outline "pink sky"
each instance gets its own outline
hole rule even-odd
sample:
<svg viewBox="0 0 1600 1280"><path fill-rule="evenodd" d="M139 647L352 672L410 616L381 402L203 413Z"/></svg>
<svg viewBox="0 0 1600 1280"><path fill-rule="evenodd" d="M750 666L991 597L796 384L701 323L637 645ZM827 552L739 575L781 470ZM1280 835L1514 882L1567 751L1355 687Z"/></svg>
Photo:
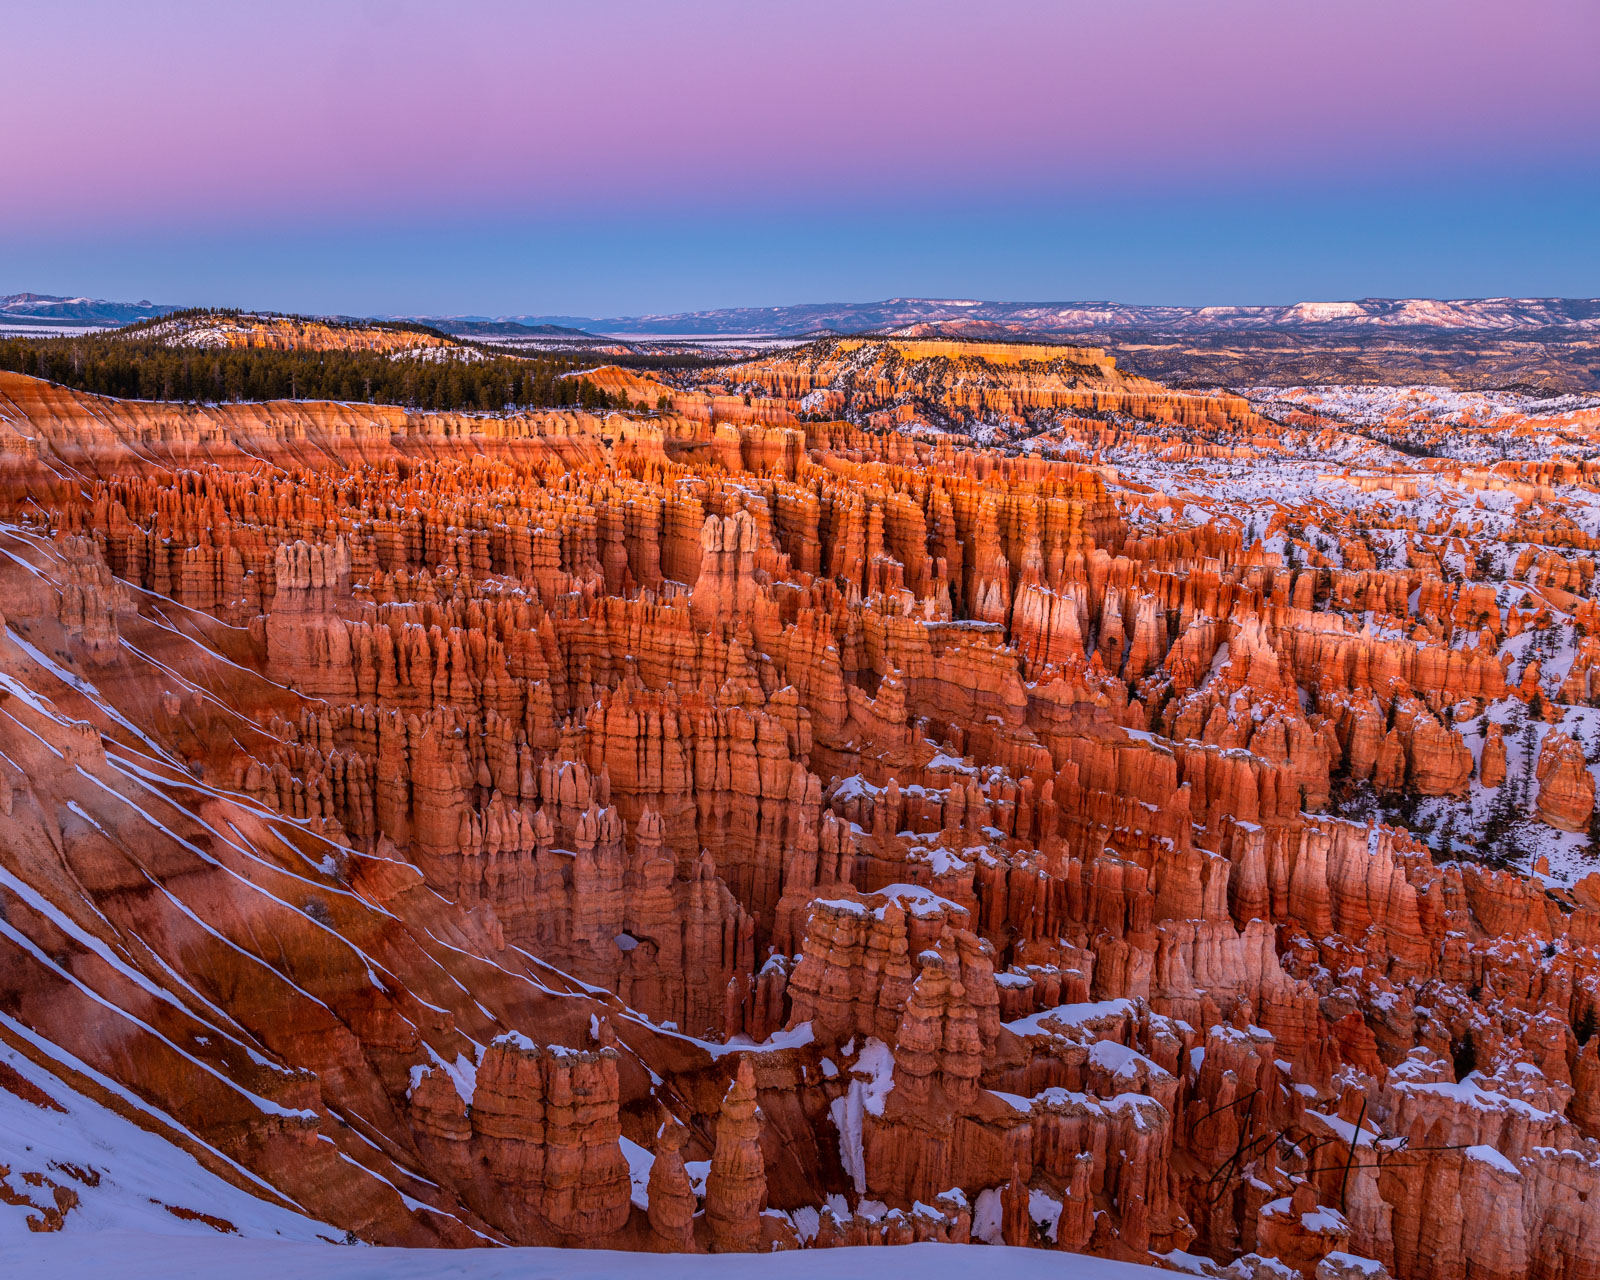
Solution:
<svg viewBox="0 0 1600 1280"><path fill-rule="evenodd" d="M1600 4L1593 0L910 0L527 0L166 0L13 0L6 8L0 131L7 186L0 202L0 288L67 288L62 267L118 244L128 280L225 283L224 258L249 286L248 255L322 234L330 272L338 270L337 238L359 253L364 232L525 225L635 226L646 239L673 218L713 217L753 247L767 223L809 217L820 261L860 218L900 220L902 256L922 244L919 293L985 285L982 270L944 281L933 219L977 219L966 255L1007 253L1005 220L1025 208L1035 217L1001 280L1027 279L1023 258L1095 211L1164 211L1171 225L1121 249L1130 263L1179 246L1194 227L1299 201L1269 231L1282 251L1298 233L1314 259L1336 202L1342 225L1368 228L1373 253L1404 264L1413 248L1381 225L1390 190L1437 195L1442 216L1493 218L1502 195L1523 211L1512 233L1529 244L1550 242L1534 194L1571 202L1600 186ZM221 246L209 275L134 271L140 245L172 255L185 235ZM658 260L629 265L618 242L618 277ZM744 299L766 302L758 272ZM802 288L807 272L796 266L784 288ZM1036 286L1059 297L1072 279ZM1491 238L1483 219L1467 240Z"/></svg>
<svg viewBox="0 0 1600 1280"><path fill-rule="evenodd" d="M6 100L23 108L4 119L8 171L27 178L27 200L5 200L0 226L97 219L449 209L470 201L535 212L589 200L613 208L638 199L684 204L917 196L1096 191L1128 186L1181 198L1184 186L1378 178L1502 165L1519 170L1564 159L1592 166L1600 152L1600 7L1591 0L1208 0L1060 0L1056 3L812 2L411 3L367 0L246 4L55 1L10 11Z"/></svg>

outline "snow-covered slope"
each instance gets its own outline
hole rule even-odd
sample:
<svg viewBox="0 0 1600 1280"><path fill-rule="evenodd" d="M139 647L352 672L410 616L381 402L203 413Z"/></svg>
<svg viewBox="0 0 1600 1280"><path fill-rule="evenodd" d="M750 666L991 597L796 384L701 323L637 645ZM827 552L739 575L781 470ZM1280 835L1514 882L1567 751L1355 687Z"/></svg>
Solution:
<svg viewBox="0 0 1600 1280"><path fill-rule="evenodd" d="M73 1280L87 1276L115 1277L119 1280L182 1280L223 1276L238 1280L433 1280L447 1276L455 1280L815 1280L819 1266L817 1254L731 1255L647 1255L609 1251L530 1248L463 1252L353 1248L224 1239L185 1242L180 1250L158 1235L73 1235L0 1246L0 1264L33 1280ZM1155 1280L1156 1269L1080 1255L1001 1247L977 1253L964 1246L922 1244L893 1248L843 1248L830 1251L822 1264L831 1280L964 1280L972 1275L1003 1274L1014 1280Z"/></svg>
<svg viewBox="0 0 1600 1280"><path fill-rule="evenodd" d="M167 1237L214 1237L221 1231L245 1236L306 1241L331 1240L339 1233L266 1198L272 1192L262 1184L262 1196L250 1194L213 1173L173 1141L174 1122L81 1061L49 1045L10 1016L0 1012L0 1025L19 1043L36 1053L43 1047L70 1072L81 1074L120 1097L142 1124L88 1097L11 1045L0 1041L0 1259L38 1234L28 1223L72 1205L62 1224L70 1233L131 1232Z"/></svg>

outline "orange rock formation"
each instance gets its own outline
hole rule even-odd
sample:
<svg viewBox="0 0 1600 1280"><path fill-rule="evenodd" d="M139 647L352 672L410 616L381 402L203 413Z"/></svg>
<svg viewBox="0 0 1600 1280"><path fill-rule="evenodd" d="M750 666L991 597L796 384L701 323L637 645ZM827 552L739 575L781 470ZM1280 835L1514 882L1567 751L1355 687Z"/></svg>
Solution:
<svg viewBox="0 0 1600 1280"><path fill-rule="evenodd" d="M0 1041L159 1132L230 1182L381 1244L551 1243L716 1251L985 1238L1147 1261L1181 1252L1219 1274L1569 1280L1600 1276L1600 878L1580 876L1594 800L1595 671L1592 549L1536 521L1600 478L1579 467L1537 479L1553 496L1528 520L1459 475L1358 473L1323 460L1297 499L1228 497L1253 467L1301 466L1243 400L1167 391L1086 350L845 341L658 383L674 408L654 415L478 417L326 403L185 407L103 401L0 374ZM1060 436L1118 453L1047 457L869 428L909 417L1072 417ZM1461 571L1512 540L1542 549L1503 558L1503 595ZM1455 494L1443 516L1407 485Z"/></svg>

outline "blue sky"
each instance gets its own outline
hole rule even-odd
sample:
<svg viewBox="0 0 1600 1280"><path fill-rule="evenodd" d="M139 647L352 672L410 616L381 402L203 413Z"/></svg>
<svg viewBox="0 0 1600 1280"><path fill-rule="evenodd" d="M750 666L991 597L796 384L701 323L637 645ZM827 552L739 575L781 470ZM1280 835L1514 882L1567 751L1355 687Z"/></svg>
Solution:
<svg viewBox="0 0 1600 1280"><path fill-rule="evenodd" d="M7 154L8 199L0 203L0 289L346 312L615 314L907 295L1235 304L1384 295L1600 295L1600 5L1574 0L1328 0L1316 5L1266 0L1128 0L1121 4L1000 0L981 8L938 0L817 0L812 5L597 1L582 6L471 0L447 7L375 0L285 1L268 9L167 0L20 0L8 30L13 80L0 130Z"/></svg>

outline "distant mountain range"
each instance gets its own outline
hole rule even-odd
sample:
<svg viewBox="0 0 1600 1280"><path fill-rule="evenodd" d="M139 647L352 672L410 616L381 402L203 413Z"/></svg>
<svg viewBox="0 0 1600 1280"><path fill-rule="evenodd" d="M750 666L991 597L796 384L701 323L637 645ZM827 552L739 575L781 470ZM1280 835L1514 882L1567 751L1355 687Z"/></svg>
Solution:
<svg viewBox="0 0 1600 1280"><path fill-rule="evenodd" d="M1137 331L1173 335L1235 331L1364 332L1401 330L1506 334L1551 331L1600 333L1600 299L1373 299L1266 306L1151 306L1096 302L1037 303L899 298L873 303L829 303L757 308L739 308L611 318L553 315L410 317L455 333L484 322L531 327L554 326L616 336L728 337L746 335L794 337L825 333L922 331L961 334L975 337L1060 336Z"/></svg>
<svg viewBox="0 0 1600 1280"><path fill-rule="evenodd" d="M0 324L21 325L72 325L116 327L158 317L180 309L176 306L150 303L147 299L133 304L81 297L64 297L24 292L0 296Z"/></svg>
<svg viewBox="0 0 1600 1280"><path fill-rule="evenodd" d="M552 323L526 323L514 320L485 320L456 317L427 319L421 322L458 337L492 340L498 338L586 338L594 336L583 330Z"/></svg>
<svg viewBox="0 0 1600 1280"><path fill-rule="evenodd" d="M1026 337L1048 340L1137 333L1172 337L1279 332L1313 339L1317 334L1518 337L1592 340L1600 335L1600 299L1512 298L1453 300L1375 298L1265 306L1171 306L1089 302L1013 302L898 298L868 303L820 303L603 318L566 315L390 315L378 319L419 321L456 335L482 339L581 339L588 336L723 338L758 336L794 338L831 333L941 334L1005 340ZM118 326L158 317L180 309L174 305L20 293L0 296L0 324Z"/></svg>

